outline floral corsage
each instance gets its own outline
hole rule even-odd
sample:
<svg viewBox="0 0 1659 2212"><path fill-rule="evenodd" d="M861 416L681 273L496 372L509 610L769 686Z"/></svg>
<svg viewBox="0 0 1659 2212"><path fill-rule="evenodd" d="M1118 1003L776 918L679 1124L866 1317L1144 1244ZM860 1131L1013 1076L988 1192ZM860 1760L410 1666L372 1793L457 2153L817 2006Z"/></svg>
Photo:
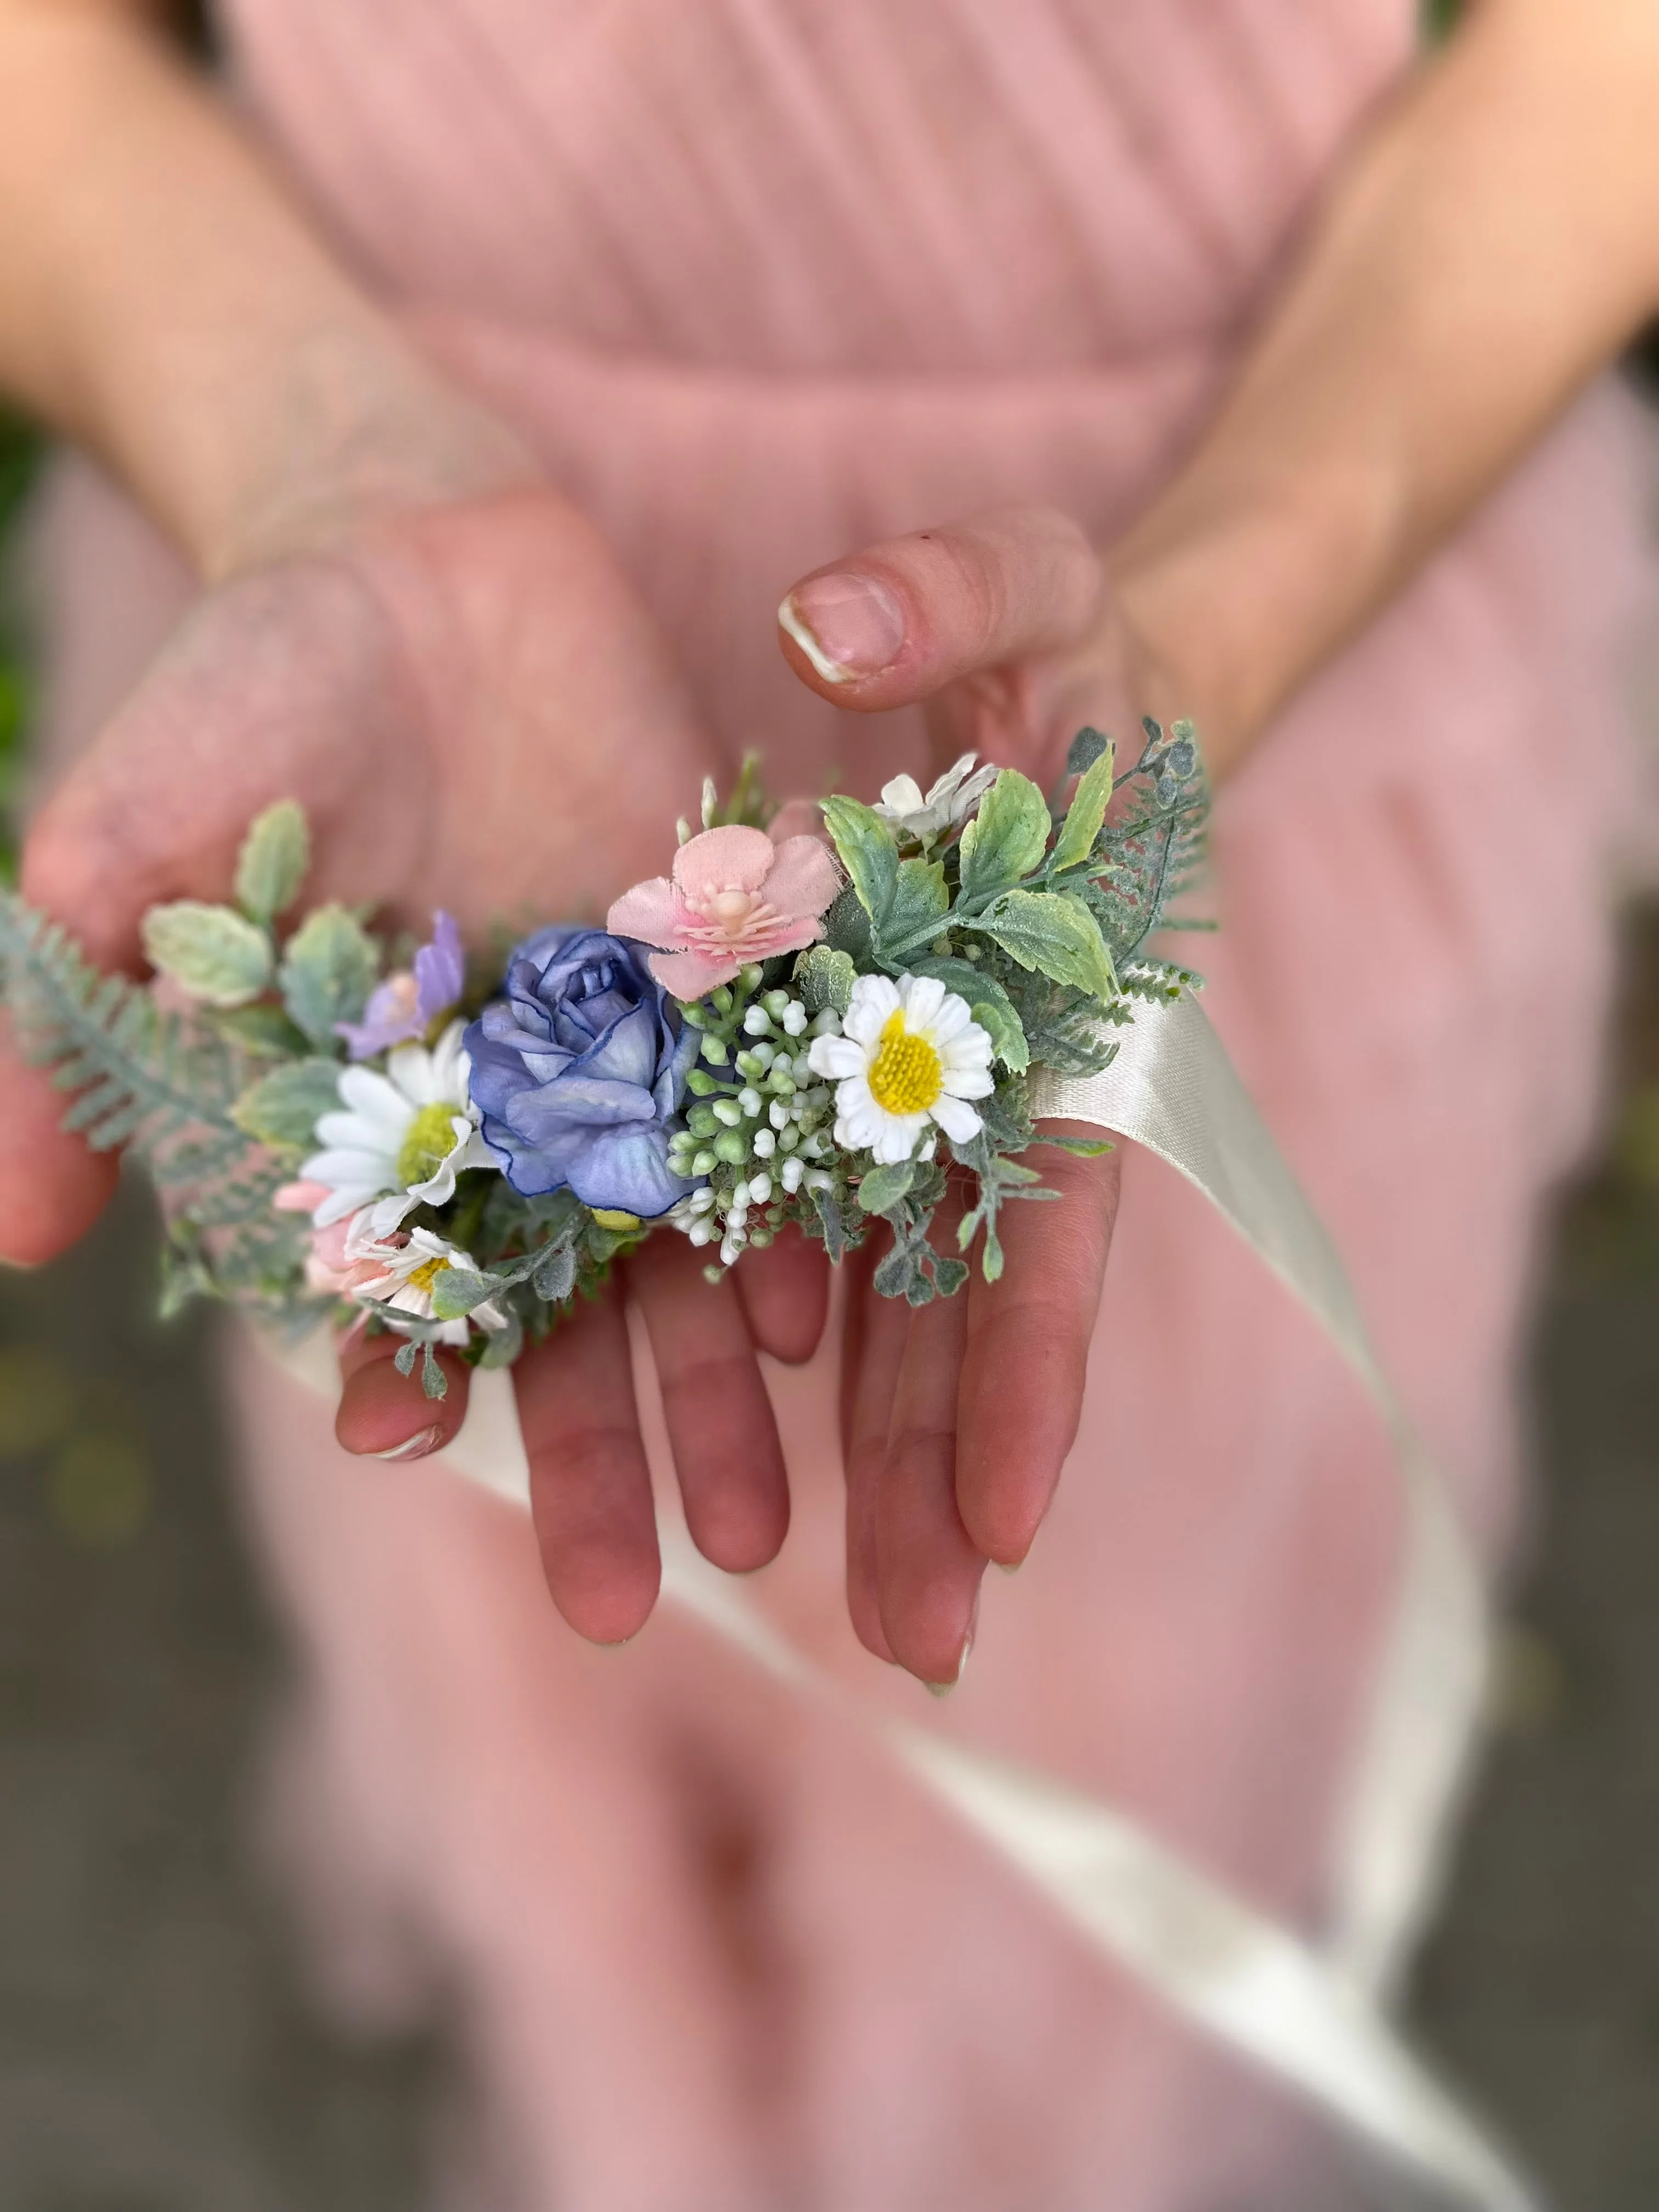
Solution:
<svg viewBox="0 0 1659 2212"><path fill-rule="evenodd" d="M890 781L875 807L842 795L776 812L746 769L727 804L706 784L699 830L684 821L670 873L624 892L600 927L557 922L526 937L483 985L448 915L407 956L347 907L325 904L284 929L309 865L306 819L290 800L267 809L244 842L232 905L178 902L152 908L143 927L150 984L96 974L65 933L9 896L0 905L0 956L21 1036L72 1098L65 1120L94 1146L137 1152L161 1193L167 1233L164 1310L207 1291L299 1325L331 1313L401 1334L398 1364L442 1395L437 1345L486 1365L506 1364L653 1230L681 1234L707 1251L713 1279L793 1223L837 1259L882 1225L877 1289L918 1305L963 1286L975 1251L988 1279L1002 1268L997 1215L1007 1201L1053 1197L1021 1156L1035 1144L1105 1148L1035 1130L1027 1106L1030 1072L1097 1073L1138 1000L1176 994L1197 978L1147 951L1195 867L1207 805L1191 727L1147 723L1139 757L1121 775L1106 738L1080 732L1055 792L964 757L925 793L908 775ZM948 1251L929 1232L953 1173L967 1198Z"/></svg>

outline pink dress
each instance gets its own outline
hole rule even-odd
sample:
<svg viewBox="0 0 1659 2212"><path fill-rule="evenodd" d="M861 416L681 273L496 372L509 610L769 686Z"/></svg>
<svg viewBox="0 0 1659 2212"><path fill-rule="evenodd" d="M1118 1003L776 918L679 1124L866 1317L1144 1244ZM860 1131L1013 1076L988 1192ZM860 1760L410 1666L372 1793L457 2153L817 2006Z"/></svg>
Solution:
<svg viewBox="0 0 1659 2212"><path fill-rule="evenodd" d="M1322 173L1411 52L1404 0L236 0L227 9L247 94L322 221L441 360L516 424L610 540L679 649L705 714L738 743L786 734L857 790L917 760L912 723L842 717L796 684L775 650L771 609L794 577L867 540L1011 499L1054 501L1109 542L1193 439ZM302 1655L278 1814L336 1996L370 2020L442 1999L461 2024L475 2121L452 2144L452 2198L469 2211L1186 2212L1314 2200L1317 2151L1288 2106L1080 1953L1038 1903L830 1719L803 1712L672 1613L622 1653L581 1647L551 1613L522 1520L436 1467L347 1462L327 1417L250 1355L240 1364L252 1514ZM1224 794L1218 823L1209 1011L1349 1262L1387 1364L1447 1464L1493 1563L1511 1540L1516 1490L1510 1379L1540 1194L1586 1136L1608 959L1601 873L1624 773L1613 644L1642 567L1627 424L1607 393L1583 406L1406 597L1305 694ZM975 1656L940 1723L1112 1799L1281 1917L1315 1927L1327 1899L1330 1817L1391 1589L1398 1511L1375 1421L1312 1329L1167 1170L1133 1157L1082 1433L1046 1533L1020 1577L988 1589ZM757 1597L845 1679L909 1711L913 1692L855 1650L842 1601L839 1478L829 1360L774 1379L798 1501L793 1536ZM84 722L108 696L82 655L70 597L63 718ZM150 556L108 516L98 524L140 607Z"/></svg>

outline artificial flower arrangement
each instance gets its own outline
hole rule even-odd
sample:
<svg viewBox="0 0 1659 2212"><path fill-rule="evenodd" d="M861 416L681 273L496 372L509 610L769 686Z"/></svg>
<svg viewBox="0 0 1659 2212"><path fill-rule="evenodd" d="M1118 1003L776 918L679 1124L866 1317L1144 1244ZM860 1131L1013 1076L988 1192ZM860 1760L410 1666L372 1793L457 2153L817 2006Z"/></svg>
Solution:
<svg viewBox="0 0 1659 2212"><path fill-rule="evenodd" d="M443 913L407 963L351 908L330 902L283 929L309 866L305 816L282 800L255 821L240 851L232 905L177 902L151 908L143 931L152 982L97 975L65 933L9 895L0 904L0 956L21 1038L72 1099L64 1121L94 1146L137 1152L161 1193L167 1233L164 1310L209 1292L301 1326L331 1314L400 1334L399 1365L441 1396L441 1344L481 1364L507 1364L648 1233L666 1229L708 1250L713 1278L793 1222L838 1260L881 1223L890 1240L873 1278L879 1291L920 1305L965 1283L975 1244L987 1279L1001 1272L998 1212L1007 1201L1053 1197L1021 1156L1036 1143L1099 1151L1104 1146L1035 1131L1026 1098L1032 1068L1086 1075L1105 1066L1137 1000L1176 994L1198 979L1146 950L1191 875L1200 851L1207 799L1191 726L1146 724L1139 757L1120 775L1107 738L1081 731L1054 793L965 756L924 794L908 775L890 781L875 807L842 795L777 813L747 765L726 805L706 783L699 831L684 820L671 873L624 892L600 927L557 922L523 939L487 983L471 976L456 924ZM929 1232L953 1170L969 1191L951 1251Z"/></svg>

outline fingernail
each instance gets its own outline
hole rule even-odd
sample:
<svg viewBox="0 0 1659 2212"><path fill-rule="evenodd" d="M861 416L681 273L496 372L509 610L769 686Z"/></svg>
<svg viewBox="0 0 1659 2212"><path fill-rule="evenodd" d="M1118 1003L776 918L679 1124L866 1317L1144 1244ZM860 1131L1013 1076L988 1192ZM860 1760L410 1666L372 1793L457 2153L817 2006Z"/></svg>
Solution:
<svg viewBox="0 0 1659 2212"><path fill-rule="evenodd" d="M787 597L779 609L778 622L806 656L817 672L830 683L842 683L876 674L890 665L904 645L904 613L894 592L874 579L847 574L820 576L805 583Z"/></svg>
<svg viewBox="0 0 1659 2212"><path fill-rule="evenodd" d="M436 1446L441 1436L441 1425L434 1424L421 1431L398 1444L366 1455L380 1461L392 1462L413 1460L427 1455Z"/></svg>
<svg viewBox="0 0 1659 2212"><path fill-rule="evenodd" d="M40 1262L15 1259L0 1253L0 1268L20 1275L34 1273L39 1271Z"/></svg>
<svg viewBox="0 0 1659 2212"><path fill-rule="evenodd" d="M992 1561L998 1571L1007 1576L1012 1576L1017 1573L1025 1562L1024 1558L1011 1561Z"/></svg>
<svg viewBox="0 0 1659 2212"><path fill-rule="evenodd" d="M972 1618L961 1650L956 1674L947 1681L926 1683L925 1686L932 1696L939 1698L948 1696L961 1681L973 1645L977 1620L978 1604L976 1597Z"/></svg>

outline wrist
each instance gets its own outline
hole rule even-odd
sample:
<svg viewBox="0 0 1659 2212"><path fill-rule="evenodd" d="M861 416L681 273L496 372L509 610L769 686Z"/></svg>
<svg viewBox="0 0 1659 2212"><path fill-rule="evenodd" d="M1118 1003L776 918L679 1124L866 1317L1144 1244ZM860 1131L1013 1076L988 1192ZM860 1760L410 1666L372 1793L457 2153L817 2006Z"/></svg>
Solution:
<svg viewBox="0 0 1659 2212"><path fill-rule="evenodd" d="M1134 696L1162 720L1184 714L1196 720L1212 774L1224 775L1243 755L1294 693L1364 620L1387 585L1394 520L1386 485L1374 480L1293 481L1286 477L1229 486L1205 481L1196 470L1142 520L1107 559L1107 574L1125 633L1127 673Z"/></svg>
<svg viewBox="0 0 1659 2212"><path fill-rule="evenodd" d="M215 581L253 566L329 546L386 515L476 498L539 482L539 471L527 447L489 410L447 382L377 312L367 309L286 337L254 392L245 392L222 410L193 474L183 526L188 551L204 577Z"/></svg>
<svg viewBox="0 0 1659 2212"><path fill-rule="evenodd" d="M446 383L332 258L230 113L158 34L125 8L8 7L0 0L0 214L9 240L0 264L0 377L23 403L97 452L208 579L339 534L368 514L479 494L534 477L533 465L504 428Z"/></svg>

